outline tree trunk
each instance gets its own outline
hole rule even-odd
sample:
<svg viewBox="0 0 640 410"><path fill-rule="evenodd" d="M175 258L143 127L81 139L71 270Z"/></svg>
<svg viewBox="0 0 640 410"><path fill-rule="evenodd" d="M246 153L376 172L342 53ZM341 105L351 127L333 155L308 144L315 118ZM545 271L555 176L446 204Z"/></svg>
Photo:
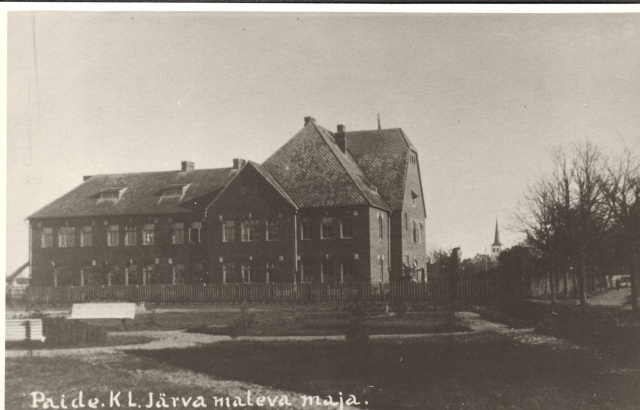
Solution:
<svg viewBox="0 0 640 410"><path fill-rule="evenodd" d="M578 279L579 291L579 295L580 305L586 305L587 301L586 294L587 294L586 287L586 269L585 262L586 256L584 251L580 252Z"/></svg>
<svg viewBox="0 0 640 410"><path fill-rule="evenodd" d="M551 267L549 274L550 288L550 301L552 305L556 305L556 278L555 267Z"/></svg>
<svg viewBox="0 0 640 410"><path fill-rule="evenodd" d="M563 295L565 300L569 298L568 285L568 283L569 279L567 270L565 269L563 273L563 281L564 279L563 288Z"/></svg>
<svg viewBox="0 0 640 410"><path fill-rule="evenodd" d="M631 304L632 310L637 311L638 309L638 283L637 266L638 268L637 259L637 254L638 244L632 242L630 246L629 259L629 269L631 289Z"/></svg>

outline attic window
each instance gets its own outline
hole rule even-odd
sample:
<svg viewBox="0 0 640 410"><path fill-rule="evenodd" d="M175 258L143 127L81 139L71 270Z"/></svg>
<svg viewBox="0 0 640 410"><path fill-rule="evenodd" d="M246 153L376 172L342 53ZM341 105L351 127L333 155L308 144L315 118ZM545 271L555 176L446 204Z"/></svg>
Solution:
<svg viewBox="0 0 640 410"><path fill-rule="evenodd" d="M415 192L417 191L412 190L411 194L412 198L412 206L416 207L416 199L420 196Z"/></svg>
<svg viewBox="0 0 640 410"><path fill-rule="evenodd" d="M162 196L165 197L180 197L183 195L185 186L172 186L165 188L162 192Z"/></svg>
<svg viewBox="0 0 640 410"><path fill-rule="evenodd" d="M124 188L111 188L103 191L98 194L98 199L103 200L119 200L124 190Z"/></svg>

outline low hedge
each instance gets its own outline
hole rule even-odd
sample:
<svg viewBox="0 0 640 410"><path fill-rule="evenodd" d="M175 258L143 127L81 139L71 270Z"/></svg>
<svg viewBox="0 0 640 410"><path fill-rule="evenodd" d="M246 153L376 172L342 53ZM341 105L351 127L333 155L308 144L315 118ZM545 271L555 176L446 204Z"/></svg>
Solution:
<svg viewBox="0 0 640 410"><path fill-rule="evenodd" d="M63 317L43 317L43 333L46 338L45 344L52 346L79 346L87 344L93 344L104 343L107 338L107 333L101 328L87 324L77 320L70 320Z"/></svg>

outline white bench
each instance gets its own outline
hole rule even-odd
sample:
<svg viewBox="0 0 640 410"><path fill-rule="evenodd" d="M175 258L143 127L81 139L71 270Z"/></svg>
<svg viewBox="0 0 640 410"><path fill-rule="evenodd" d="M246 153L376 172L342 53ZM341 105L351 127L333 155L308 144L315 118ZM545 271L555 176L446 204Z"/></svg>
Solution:
<svg viewBox="0 0 640 410"><path fill-rule="evenodd" d="M121 319L124 330L126 330L126 319L134 319L136 311L136 303L80 303L78 304L73 304L70 319Z"/></svg>
<svg viewBox="0 0 640 410"><path fill-rule="evenodd" d="M134 319L136 310L136 303L81 303L79 304L73 304L70 319Z"/></svg>
<svg viewBox="0 0 640 410"><path fill-rule="evenodd" d="M45 338L43 334L43 325L41 319L6 319L5 340L9 342L17 342L29 340L44 342ZM30 328L29 338L27 338L27 328Z"/></svg>

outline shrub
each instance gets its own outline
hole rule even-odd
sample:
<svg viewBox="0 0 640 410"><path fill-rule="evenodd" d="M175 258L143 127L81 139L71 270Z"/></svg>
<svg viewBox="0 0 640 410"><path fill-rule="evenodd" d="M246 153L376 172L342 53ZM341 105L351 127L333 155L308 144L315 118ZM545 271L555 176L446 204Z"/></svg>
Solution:
<svg viewBox="0 0 640 410"><path fill-rule="evenodd" d="M56 318L52 317L43 317L43 332L46 339L44 344L55 346L77 346L85 344L103 343L107 339L107 334L103 329L75 320L71 320L61 317Z"/></svg>
<svg viewBox="0 0 640 410"><path fill-rule="evenodd" d="M350 323L346 331L345 337L348 343L353 347L357 349L367 345L369 341L369 335L366 328L365 321L365 313L362 301L357 301L354 307L353 314Z"/></svg>
<svg viewBox="0 0 640 410"><path fill-rule="evenodd" d="M237 337L250 334L252 329L255 324L255 314L249 313L247 307L243 306L241 309L240 314L228 327L229 336L235 339Z"/></svg>

